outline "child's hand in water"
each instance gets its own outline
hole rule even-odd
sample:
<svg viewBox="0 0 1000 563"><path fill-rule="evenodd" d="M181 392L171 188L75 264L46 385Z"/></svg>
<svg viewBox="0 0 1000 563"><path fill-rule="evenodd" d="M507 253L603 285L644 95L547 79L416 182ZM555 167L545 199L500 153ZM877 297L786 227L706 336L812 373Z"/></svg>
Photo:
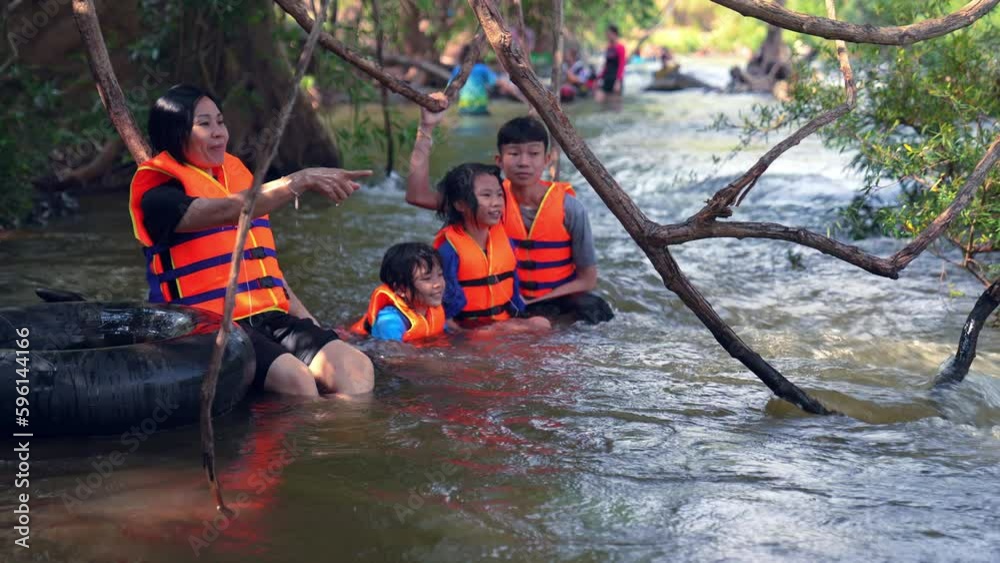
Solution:
<svg viewBox="0 0 1000 563"><path fill-rule="evenodd" d="M432 112L426 108L421 107L421 127L432 129L438 125L443 119L448 108L440 112ZM449 102L443 92L436 92L429 95L431 98L442 101L447 106Z"/></svg>

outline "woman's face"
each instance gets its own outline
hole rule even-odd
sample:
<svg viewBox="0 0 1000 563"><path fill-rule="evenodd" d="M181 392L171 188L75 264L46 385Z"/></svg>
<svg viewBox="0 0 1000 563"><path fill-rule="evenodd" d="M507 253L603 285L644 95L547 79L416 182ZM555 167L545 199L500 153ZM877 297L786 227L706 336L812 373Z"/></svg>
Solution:
<svg viewBox="0 0 1000 563"><path fill-rule="evenodd" d="M197 103L195 107L192 129L184 148L184 154L185 160L194 166L205 169L222 165L229 136L221 111L209 97L203 97Z"/></svg>

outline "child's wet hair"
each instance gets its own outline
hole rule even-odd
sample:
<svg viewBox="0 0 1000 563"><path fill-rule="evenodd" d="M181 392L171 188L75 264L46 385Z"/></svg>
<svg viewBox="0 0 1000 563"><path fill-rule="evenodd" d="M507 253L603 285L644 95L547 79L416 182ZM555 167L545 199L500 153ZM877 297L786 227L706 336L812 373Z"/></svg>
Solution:
<svg viewBox="0 0 1000 563"><path fill-rule="evenodd" d="M385 252L382 261L379 276L381 281L394 291L399 292L407 292L411 296L415 294L414 272L419 268L430 272L435 265L440 266L441 262L438 252L431 246L425 243L415 242L407 242L394 245Z"/></svg>
<svg viewBox="0 0 1000 563"><path fill-rule="evenodd" d="M499 130L497 136L497 151L501 153L504 146L512 144L520 144L534 142L542 142L547 152L549 145L549 137L546 129L543 123L534 117L529 117L525 116L512 119L504 124Z"/></svg>
<svg viewBox="0 0 1000 563"><path fill-rule="evenodd" d="M471 162L459 165L448 171L437 187L442 196L437 212L438 217L447 225L461 225L464 221L464 216L456 207L457 203L464 202L473 216L478 212L478 201L475 194L474 187L475 179L482 175L490 175L495 177L502 187L502 182L499 166Z"/></svg>

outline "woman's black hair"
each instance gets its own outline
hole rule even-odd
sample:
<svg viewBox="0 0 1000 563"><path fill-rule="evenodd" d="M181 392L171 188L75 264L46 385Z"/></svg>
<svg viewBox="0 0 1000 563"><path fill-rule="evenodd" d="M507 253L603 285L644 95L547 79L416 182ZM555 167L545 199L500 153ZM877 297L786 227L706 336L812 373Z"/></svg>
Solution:
<svg viewBox="0 0 1000 563"><path fill-rule="evenodd" d="M478 202L474 190L474 184L475 178L481 175L493 175L502 186L499 166L479 163L463 163L448 171L437 187L442 196L436 215L447 225L463 224L464 220L463 214L456 207L457 202L464 202L474 216L478 210Z"/></svg>
<svg viewBox="0 0 1000 563"><path fill-rule="evenodd" d="M619 28L614 24L608 24L606 28L607 31L610 31L620 36Z"/></svg>
<svg viewBox="0 0 1000 563"><path fill-rule="evenodd" d="M497 134L497 148L498 152L502 152L503 146L511 144L520 144L534 142L542 142L547 152L549 145L549 137L546 129L543 123L534 117L523 116L514 118L502 125Z"/></svg>
<svg viewBox="0 0 1000 563"><path fill-rule="evenodd" d="M409 296L415 295L414 271L419 267L427 271L431 271L435 265L441 266L440 257L435 249L426 243L413 242L395 244L386 251L382 260L379 276L381 281L394 291L401 292L408 292Z"/></svg>
<svg viewBox="0 0 1000 563"><path fill-rule="evenodd" d="M172 87L153 103L149 114L148 131L155 155L165 150L180 163L184 163L184 147L192 131L195 108L199 100L204 97L211 99L221 110L221 104L214 96L195 86L184 84L179 84Z"/></svg>

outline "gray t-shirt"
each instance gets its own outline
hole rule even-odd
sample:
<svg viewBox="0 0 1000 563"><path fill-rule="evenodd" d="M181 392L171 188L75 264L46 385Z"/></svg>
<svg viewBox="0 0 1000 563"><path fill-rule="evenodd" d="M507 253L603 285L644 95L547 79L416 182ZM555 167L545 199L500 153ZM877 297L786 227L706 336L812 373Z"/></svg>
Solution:
<svg viewBox="0 0 1000 563"><path fill-rule="evenodd" d="M579 269L594 266L596 262L595 250L591 228L586 210L576 197L566 196L564 206L564 225L571 238L571 247L574 265ZM521 214L526 230L530 230L539 209L520 206Z"/></svg>

